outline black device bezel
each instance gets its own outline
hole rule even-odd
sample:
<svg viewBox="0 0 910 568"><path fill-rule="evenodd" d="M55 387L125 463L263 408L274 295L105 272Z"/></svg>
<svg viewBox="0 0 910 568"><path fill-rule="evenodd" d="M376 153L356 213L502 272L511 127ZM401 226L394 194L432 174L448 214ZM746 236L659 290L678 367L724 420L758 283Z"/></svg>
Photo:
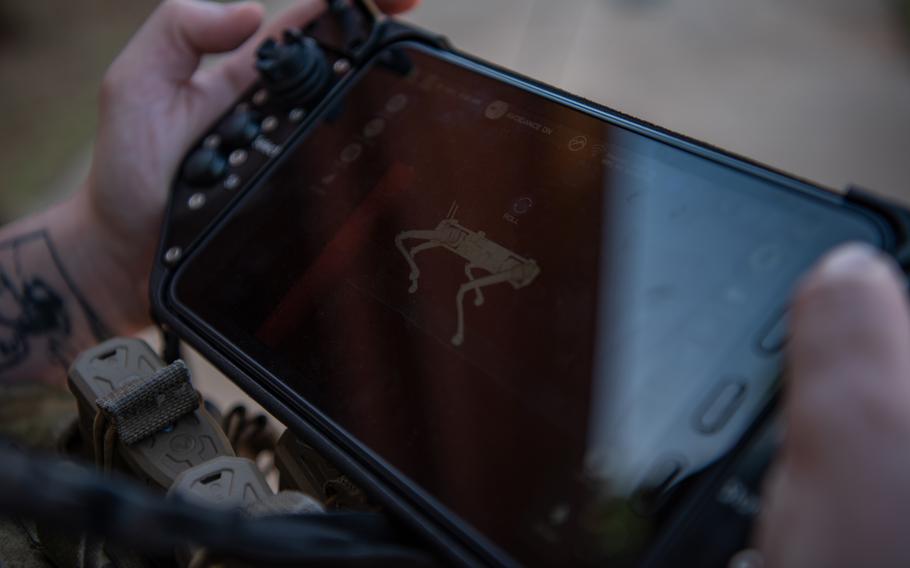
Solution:
<svg viewBox="0 0 910 568"><path fill-rule="evenodd" d="M426 539L449 562L467 565L482 564L513 565L516 561L376 456L361 452L357 442L349 438L338 428L333 432L325 430L333 427L294 400L293 393L282 392L279 379L247 359L225 339L179 313L171 292L171 285L181 264L165 261L165 252L171 244L168 239L173 221L174 200L169 204L150 287L153 316L162 327L177 334L298 435L336 464L393 514ZM884 249L905 265L910 255L910 215L903 209L859 190L841 194L777 171L752 161L682 136L505 69L454 49L443 38L394 20L379 21L369 38L351 58L356 70L337 84L312 111L306 123L285 146L282 155L263 168L240 195L198 234L203 238L220 224L245 193L251 191L290 154L295 142L304 138L321 115L329 109L331 100L356 81L366 62L375 54L392 44L406 41L470 63L478 70L633 131L716 162L777 183L814 199L854 210L870 218L882 228ZM654 544L658 547L669 547L674 535L682 530L688 512L698 506L697 499L709 494L710 483L730 464L769 415L768 409L732 451L701 478L700 484L674 512L672 521ZM197 237L193 243L186 243L184 260L202 239ZM660 558L660 551L654 551L650 558Z"/></svg>

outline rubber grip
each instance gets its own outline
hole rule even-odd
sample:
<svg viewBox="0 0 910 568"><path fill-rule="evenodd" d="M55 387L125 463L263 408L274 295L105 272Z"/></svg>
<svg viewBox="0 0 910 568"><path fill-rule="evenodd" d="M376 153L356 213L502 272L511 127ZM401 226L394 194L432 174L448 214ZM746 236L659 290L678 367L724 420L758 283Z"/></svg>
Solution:
<svg viewBox="0 0 910 568"><path fill-rule="evenodd" d="M234 456L234 451L219 424L204 408L201 407L179 419L169 428L131 446L118 443L118 466L124 466L149 484L168 489L180 474L188 469L219 456ZM80 417L80 429L85 440L92 440L92 429L97 409L95 401L130 382L147 377L165 365L146 342L133 338L114 338L83 352L70 367L68 385L78 402Z"/></svg>

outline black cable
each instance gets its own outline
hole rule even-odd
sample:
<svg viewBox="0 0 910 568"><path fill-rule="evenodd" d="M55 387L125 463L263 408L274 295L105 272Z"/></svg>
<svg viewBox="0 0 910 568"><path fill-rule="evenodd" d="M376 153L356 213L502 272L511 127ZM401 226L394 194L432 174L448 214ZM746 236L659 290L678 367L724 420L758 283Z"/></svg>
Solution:
<svg viewBox="0 0 910 568"><path fill-rule="evenodd" d="M429 555L406 540L383 515L371 513L332 513L274 517L250 518L239 512L210 509L180 500L167 500L125 480L104 478L88 468L55 458L30 456L8 447L0 446L0 513L35 520L56 527L105 537L108 541L150 554L166 553L178 545L189 543L207 548L217 555L255 562L257 566L268 564L370 565L427 566L434 564Z"/></svg>

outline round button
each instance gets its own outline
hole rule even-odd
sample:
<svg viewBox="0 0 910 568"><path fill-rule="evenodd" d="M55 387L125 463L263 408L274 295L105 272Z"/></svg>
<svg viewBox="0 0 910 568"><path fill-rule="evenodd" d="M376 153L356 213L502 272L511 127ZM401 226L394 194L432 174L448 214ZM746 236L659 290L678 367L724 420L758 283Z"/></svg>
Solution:
<svg viewBox="0 0 910 568"><path fill-rule="evenodd" d="M381 118L375 118L366 123L363 130L363 135L367 138L372 138L377 136L382 133L385 127L385 121Z"/></svg>
<svg viewBox="0 0 910 568"><path fill-rule="evenodd" d="M192 210L197 210L204 206L206 201L206 196L202 193L194 193L188 200L188 207Z"/></svg>
<svg viewBox="0 0 910 568"><path fill-rule="evenodd" d="M391 113L395 113L399 112L405 108L408 103L408 99L406 95L398 93L392 96L387 102L385 106L387 112Z"/></svg>
<svg viewBox="0 0 910 568"><path fill-rule="evenodd" d="M225 189L229 190L233 190L239 187L241 180L239 176L235 174L230 174L225 180L223 185Z"/></svg>
<svg viewBox="0 0 910 568"><path fill-rule="evenodd" d="M239 149L232 152L229 157L229 162L231 166L236 167L241 165L246 162L248 155L246 151L241 149Z"/></svg>
<svg viewBox="0 0 910 568"><path fill-rule="evenodd" d="M728 568L762 568L764 565L764 557L757 549L745 549L736 553L730 560L728 564Z"/></svg>
<svg viewBox="0 0 910 568"><path fill-rule="evenodd" d="M192 153L184 164L183 173L183 180L190 185L198 187L212 185L222 178L226 174L228 165L223 155L214 149L203 147Z"/></svg>
<svg viewBox="0 0 910 568"><path fill-rule="evenodd" d="M259 116L253 112L236 112L225 119L219 129L219 133L226 150L248 147L260 133L261 128L259 121Z"/></svg>
<svg viewBox="0 0 910 568"><path fill-rule="evenodd" d="M264 119L261 126L264 133L268 133L272 132L278 128L279 124L278 119L274 116L269 116Z"/></svg>
<svg viewBox="0 0 910 568"><path fill-rule="evenodd" d="M203 145L207 148L213 149L217 149L220 145L221 141L220 137L216 134L212 134L205 138Z"/></svg>
<svg viewBox="0 0 910 568"><path fill-rule="evenodd" d="M288 118L293 122L300 122L306 115L305 111L301 108L293 108L289 113Z"/></svg>
<svg viewBox="0 0 910 568"><path fill-rule="evenodd" d="M351 70L351 65L349 61L345 59L338 59L333 65L332 70L338 75L342 75L346 73Z"/></svg>
<svg viewBox="0 0 910 568"><path fill-rule="evenodd" d="M253 95L252 100L255 105L260 106L265 104L268 100L268 91L265 89L260 89Z"/></svg>
<svg viewBox="0 0 910 568"><path fill-rule="evenodd" d="M346 163L351 163L358 159L362 153L363 148L360 144L356 143L352 143L345 147L342 151L340 155L341 160Z"/></svg>

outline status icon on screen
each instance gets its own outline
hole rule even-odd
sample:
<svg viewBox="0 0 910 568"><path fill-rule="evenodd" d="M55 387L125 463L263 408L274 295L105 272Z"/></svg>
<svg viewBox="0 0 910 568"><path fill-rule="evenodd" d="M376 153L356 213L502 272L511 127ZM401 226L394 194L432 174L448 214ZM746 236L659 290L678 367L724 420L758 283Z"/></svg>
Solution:
<svg viewBox="0 0 910 568"><path fill-rule="evenodd" d="M503 101L498 100L491 103L487 106L484 114L489 119L495 120L503 117L509 111L509 105Z"/></svg>

